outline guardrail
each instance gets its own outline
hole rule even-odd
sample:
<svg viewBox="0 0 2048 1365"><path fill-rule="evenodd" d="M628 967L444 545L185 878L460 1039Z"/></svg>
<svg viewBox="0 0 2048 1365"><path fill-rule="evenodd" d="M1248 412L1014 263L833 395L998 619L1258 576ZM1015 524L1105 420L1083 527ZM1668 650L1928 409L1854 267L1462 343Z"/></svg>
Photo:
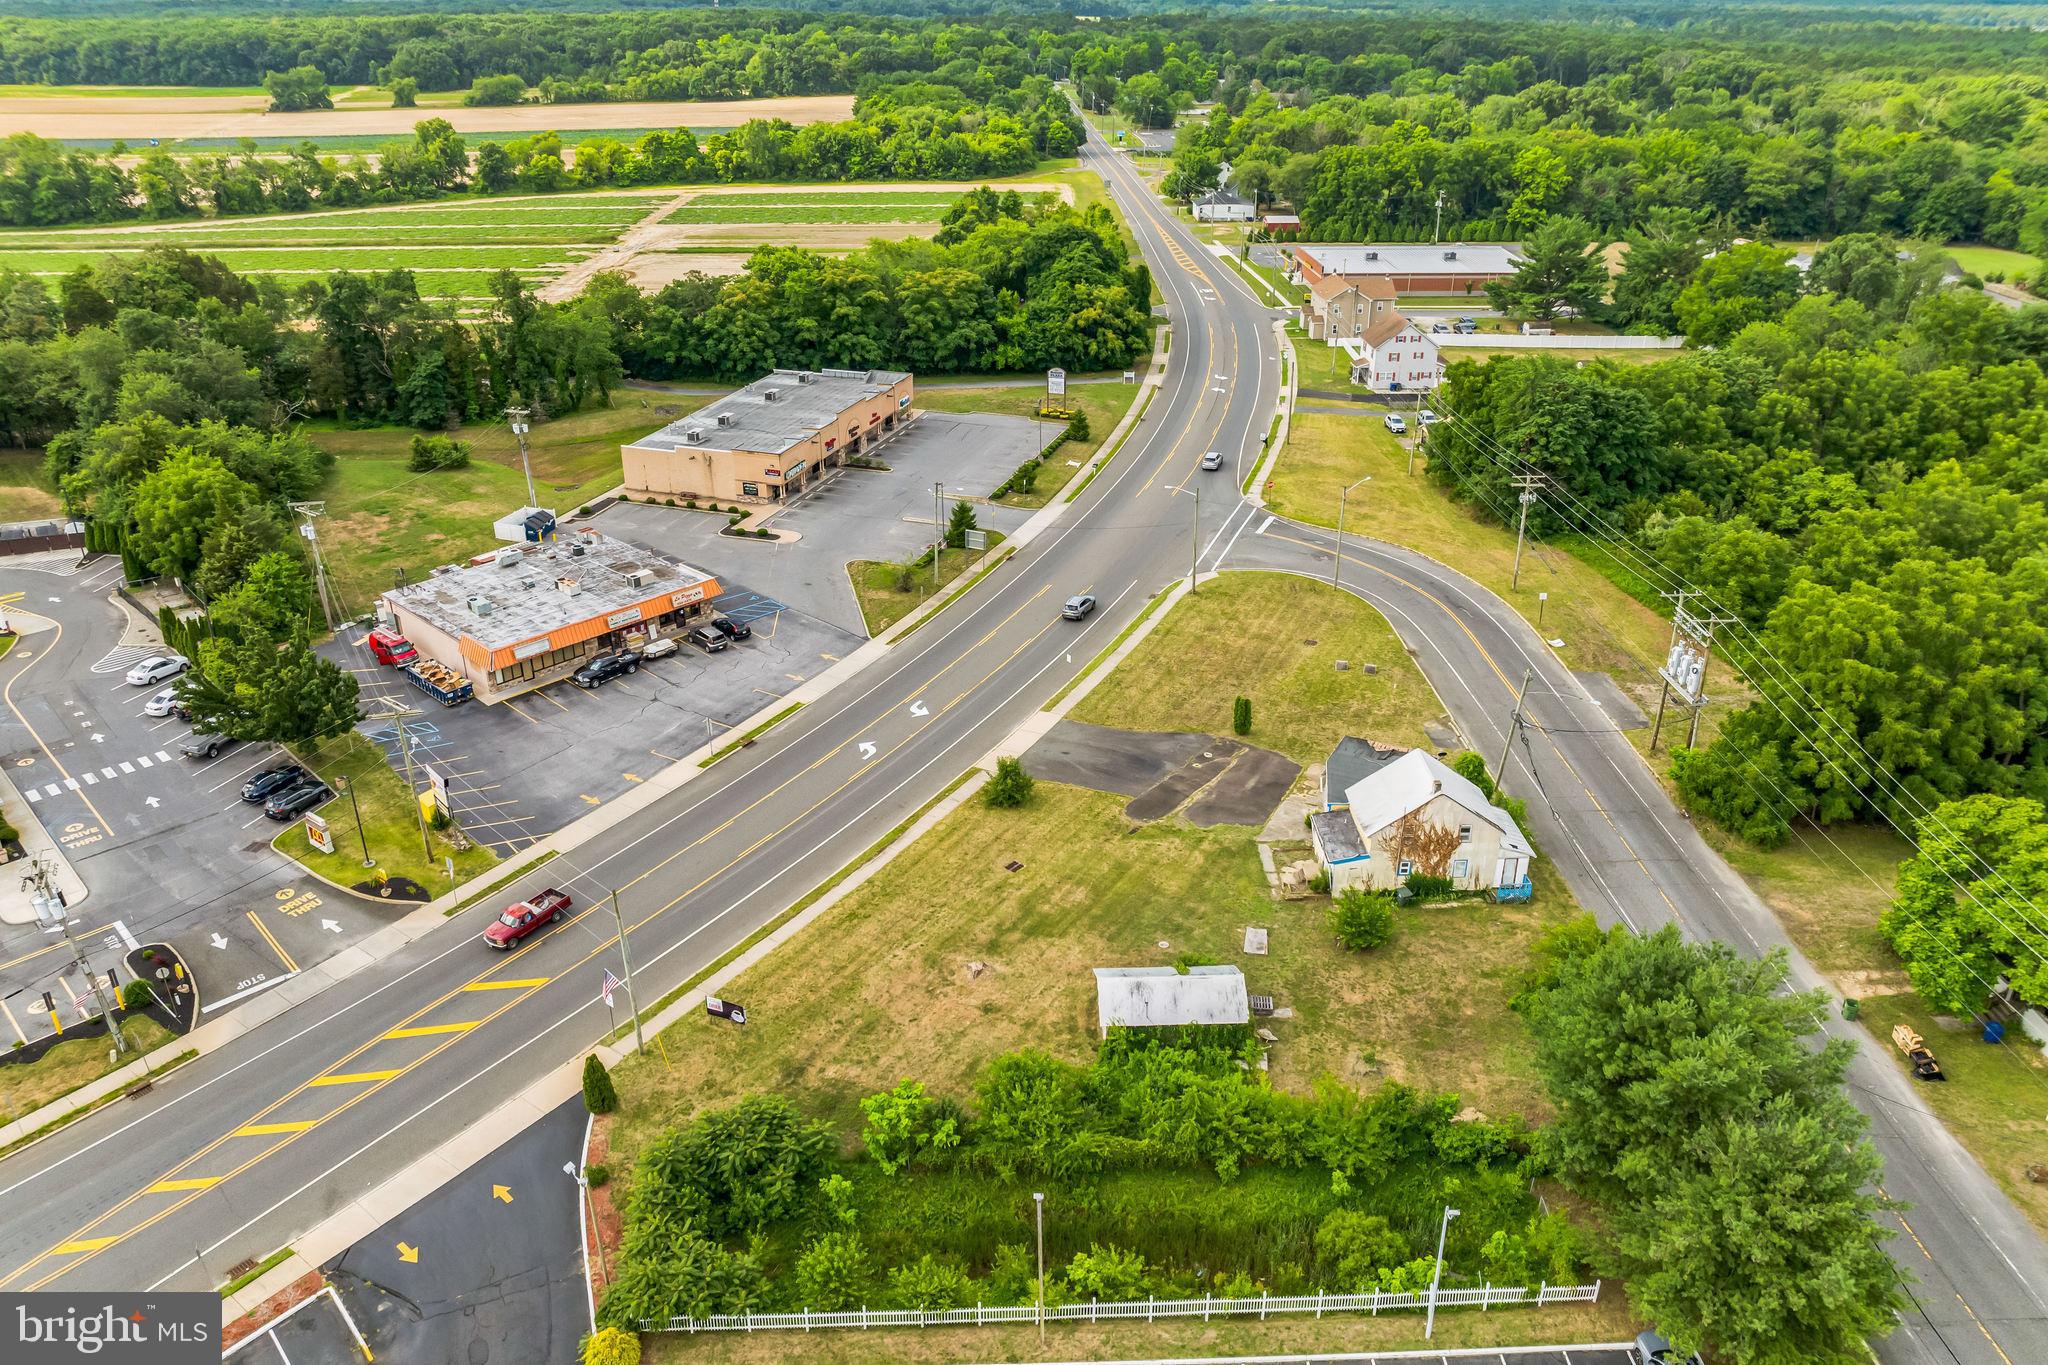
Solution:
<svg viewBox="0 0 2048 1365"><path fill-rule="evenodd" d="M1370 1313L1425 1310L1430 1304L1429 1293L1369 1293L1186 1299L1074 1303L1045 1307L1044 1318L1050 1322L1133 1320L1153 1321L1164 1318L1266 1317L1277 1314ZM643 1321L638 1325L642 1332L733 1332L950 1326L980 1326L1037 1321L1040 1310L1034 1305L979 1305L936 1311L901 1309L726 1315L697 1319L678 1317L663 1322ZM1597 1302L1602 1282L1589 1285L1489 1286L1438 1289L1435 1299L1437 1308L1539 1306L1560 1303Z"/></svg>

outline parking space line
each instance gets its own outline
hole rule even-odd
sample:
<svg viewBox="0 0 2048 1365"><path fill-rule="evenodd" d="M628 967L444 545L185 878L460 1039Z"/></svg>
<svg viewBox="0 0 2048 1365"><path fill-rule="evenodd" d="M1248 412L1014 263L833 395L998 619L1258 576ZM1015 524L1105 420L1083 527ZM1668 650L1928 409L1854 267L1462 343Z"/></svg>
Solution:
<svg viewBox="0 0 2048 1365"><path fill-rule="evenodd" d="M544 689L536 689L531 695L547 702L566 712L570 709Z"/></svg>
<svg viewBox="0 0 2048 1365"><path fill-rule="evenodd" d="M246 912L247 918L276 954L287 971L296 974L300 969L297 963L272 934L254 910Z"/></svg>
<svg viewBox="0 0 2048 1365"><path fill-rule="evenodd" d="M217 791L224 787L231 785L244 774L269 761L269 755L264 755L258 757L223 781L208 789L210 791Z"/></svg>
<svg viewBox="0 0 2048 1365"><path fill-rule="evenodd" d="M538 721L518 706L514 700L507 699L503 704L514 713L530 724L539 725Z"/></svg>
<svg viewBox="0 0 2048 1365"><path fill-rule="evenodd" d="M8 1023L24 1046L28 1043L28 1038L4 999L0 999L0 1012L4 1014Z"/></svg>

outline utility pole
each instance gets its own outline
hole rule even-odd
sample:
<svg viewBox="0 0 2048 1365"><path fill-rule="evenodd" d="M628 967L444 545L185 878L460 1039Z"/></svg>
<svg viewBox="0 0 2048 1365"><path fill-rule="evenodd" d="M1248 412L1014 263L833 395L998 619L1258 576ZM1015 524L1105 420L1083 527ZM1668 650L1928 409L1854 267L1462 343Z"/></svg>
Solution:
<svg viewBox="0 0 2048 1365"><path fill-rule="evenodd" d="M1444 192L1439 190L1435 200L1435 225L1433 231L1433 244L1441 241L1441 221L1445 198Z"/></svg>
<svg viewBox="0 0 2048 1365"><path fill-rule="evenodd" d="M933 589L935 596L940 586L940 566L945 540L945 524L943 516L943 482L935 482L933 486L934 501Z"/></svg>
<svg viewBox="0 0 2048 1365"><path fill-rule="evenodd" d="M418 794L413 771L411 742L405 728L406 720L420 717L423 713L407 706L385 712L385 717L394 722L406 779L407 789L412 801L422 839L423 855L429 865L433 863L433 857L426 818L417 798Z"/></svg>
<svg viewBox="0 0 2048 1365"><path fill-rule="evenodd" d="M1340 491L1340 515L1337 529L1336 550L1333 561L1332 587L1339 586L1343 556L1343 544L1346 502L1349 492L1370 482L1372 476L1365 476Z"/></svg>
<svg viewBox="0 0 2048 1365"><path fill-rule="evenodd" d="M1440 1227L1439 1245L1431 1283L1425 1334L1426 1340L1433 1338L1433 1324L1443 1261L1443 1254L1449 1221L1461 1215L1461 1210L1446 1206Z"/></svg>
<svg viewBox="0 0 2048 1365"><path fill-rule="evenodd" d="M324 501L290 503L289 507L303 518L300 529L301 535L311 544L315 563L316 589L323 611L323 616L330 633L335 629L340 612L340 605L333 592L324 567L324 561L313 520L324 513Z"/></svg>
<svg viewBox="0 0 2048 1365"><path fill-rule="evenodd" d="M1513 740L1522 720L1522 711L1534 671L1525 669L1524 677L1517 695L1515 707L1508 726L1501 759L1495 770L1494 778L1497 788L1504 783Z"/></svg>
<svg viewBox="0 0 2048 1365"><path fill-rule="evenodd" d="M527 435L530 429L530 409L522 406L515 406L504 409L510 428L517 439L528 491L528 507L537 509L538 503L530 467L527 440Z"/></svg>
<svg viewBox="0 0 2048 1365"><path fill-rule="evenodd" d="M1194 512L1191 528L1191 550L1190 595L1197 591L1199 557L1200 527L1200 487L1198 483L1192 489L1194 500Z"/></svg>
<svg viewBox="0 0 2048 1365"><path fill-rule="evenodd" d="M62 934L73 955L74 963L84 974L93 991L95 1001L113 1039L116 1053L127 1053L129 1046L105 992L105 986L86 961L83 949L71 931L71 922L63 892L52 884L48 854L38 854L32 862L31 870L22 880L23 889L30 892L37 917L45 932Z"/></svg>
<svg viewBox="0 0 2048 1365"><path fill-rule="evenodd" d="M1545 476L1536 473L1517 476L1511 483L1519 492L1519 511L1517 527L1517 540L1511 584L1511 590L1518 587L1519 572L1526 529L1527 512L1530 504L1536 501L1536 491L1545 482Z"/></svg>
<svg viewBox="0 0 2048 1365"><path fill-rule="evenodd" d="M610 894L610 901L615 920L629 1007L633 1013L636 1048L640 1056L645 1056L644 1033L636 996L626 928L620 907L617 891L613 889Z"/></svg>
<svg viewBox="0 0 2048 1365"><path fill-rule="evenodd" d="M1660 696L1650 744L1650 752L1656 752L1667 702L1674 693L1690 713L1687 747L1695 747L1701 713L1708 698L1703 689L1711 656L1715 629L1735 619L1712 611L1700 616L1686 609L1686 598L1699 596L1696 590L1682 589L1660 594L1674 601L1672 639L1665 663L1659 670Z"/></svg>

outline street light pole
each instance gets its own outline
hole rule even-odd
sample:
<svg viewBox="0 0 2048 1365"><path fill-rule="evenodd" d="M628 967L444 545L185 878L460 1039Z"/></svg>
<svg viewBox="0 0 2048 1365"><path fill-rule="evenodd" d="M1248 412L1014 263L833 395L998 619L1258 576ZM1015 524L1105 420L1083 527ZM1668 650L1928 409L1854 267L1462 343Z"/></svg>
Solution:
<svg viewBox="0 0 2048 1365"><path fill-rule="evenodd" d="M1038 1323L1042 1346L1045 1340L1045 1281L1043 1223L1044 1204L1045 1196L1043 1192L1034 1192L1036 1221L1037 1261L1036 1302Z"/></svg>
<svg viewBox="0 0 2048 1365"><path fill-rule="evenodd" d="M353 815L358 829L359 841L362 852L362 866L366 868L374 866L374 860L368 855L366 836L353 783L345 776L340 776L337 780L342 789L349 797Z"/></svg>
<svg viewBox="0 0 2048 1365"><path fill-rule="evenodd" d="M408 793L412 801L422 839L423 857L431 868L433 857L427 823L415 783L412 760L412 745L405 728L406 721L424 714L409 707L400 707L385 713L386 717L393 721L404 767Z"/></svg>
<svg viewBox="0 0 2048 1365"><path fill-rule="evenodd" d="M1340 491L1340 514L1337 532L1336 552L1333 559L1332 587L1339 586L1342 558L1342 548L1345 520L1345 506L1349 492L1371 481L1371 476L1365 476Z"/></svg>
<svg viewBox="0 0 2048 1365"><path fill-rule="evenodd" d="M575 1161L564 1163L563 1170L579 1185L579 1198L590 1227L591 1238L597 1248L602 1276L606 1284L610 1283L607 1259L601 1233L589 1195L588 1177L580 1170Z"/></svg>
<svg viewBox="0 0 2048 1365"><path fill-rule="evenodd" d="M1426 1322L1425 1339L1433 1338L1433 1325L1443 1261L1443 1252L1449 1221L1460 1215L1460 1210L1446 1206L1441 1224L1438 1249L1429 1294L1429 1301Z"/></svg>
<svg viewBox="0 0 2048 1365"><path fill-rule="evenodd" d="M943 482L935 482L933 486L934 497L933 589L935 596L940 587L941 563L945 538L945 525L943 517Z"/></svg>
<svg viewBox="0 0 2048 1365"><path fill-rule="evenodd" d="M636 1047L639 1054L644 1056L645 1052L643 1026L638 1008L626 929L624 923L616 889L610 892L611 906L615 919L629 1006L633 1013Z"/></svg>
<svg viewBox="0 0 2048 1365"><path fill-rule="evenodd" d="M1526 670L1518 692L1515 707L1508 724L1501 760L1495 771L1494 778L1497 787L1504 784L1513 739L1521 722L1521 713L1533 675L1533 670Z"/></svg>

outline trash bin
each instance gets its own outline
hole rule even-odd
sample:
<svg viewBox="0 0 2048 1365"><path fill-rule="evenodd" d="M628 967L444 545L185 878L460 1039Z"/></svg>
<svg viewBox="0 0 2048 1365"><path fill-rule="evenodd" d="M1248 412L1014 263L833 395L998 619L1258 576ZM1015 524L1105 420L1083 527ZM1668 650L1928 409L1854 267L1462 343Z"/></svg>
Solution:
<svg viewBox="0 0 2048 1365"><path fill-rule="evenodd" d="M2006 1027L2003 1021L1991 1018L1984 1018L1981 1037L1983 1042L1993 1044L2002 1042Z"/></svg>

